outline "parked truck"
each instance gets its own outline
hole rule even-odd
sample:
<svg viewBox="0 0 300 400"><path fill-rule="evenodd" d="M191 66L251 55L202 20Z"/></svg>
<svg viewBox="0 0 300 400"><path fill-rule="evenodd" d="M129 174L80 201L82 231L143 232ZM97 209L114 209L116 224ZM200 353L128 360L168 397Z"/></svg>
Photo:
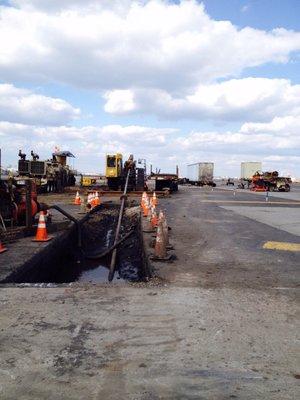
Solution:
<svg viewBox="0 0 300 400"><path fill-rule="evenodd" d="M262 172L262 163L260 162L242 162L241 165L241 179L244 180L251 180L253 175L254 175L258 172Z"/></svg>
<svg viewBox="0 0 300 400"><path fill-rule="evenodd" d="M157 191L162 191L167 189L171 192L177 192L178 190L178 176L177 174L165 173L151 173L150 178L150 180L154 180L155 182L154 190Z"/></svg>
<svg viewBox="0 0 300 400"><path fill-rule="evenodd" d="M214 187L217 185L213 182L214 164L215 163L209 162L200 162L196 163L187 165L187 178L189 182L193 185L201 186L206 185L212 186Z"/></svg>
<svg viewBox="0 0 300 400"><path fill-rule="evenodd" d="M240 182L238 186L238 187L243 189L247 187L249 189L252 181L252 177L256 174L261 173L262 169L262 163L260 162L242 162L241 165L241 175Z"/></svg>

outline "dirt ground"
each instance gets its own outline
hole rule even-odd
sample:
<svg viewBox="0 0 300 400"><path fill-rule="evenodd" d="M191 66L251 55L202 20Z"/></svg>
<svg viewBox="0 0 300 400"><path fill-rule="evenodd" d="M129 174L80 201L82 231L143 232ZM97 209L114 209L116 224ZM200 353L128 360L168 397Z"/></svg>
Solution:
<svg viewBox="0 0 300 400"><path fill-rule="evenodd" d="M57 287L0 287L0 352L0 398L5 400L26 399L128 399L132 400L181 399L299 399L299 270L300 252L265 250L262 245L267 241L299 243L299 236L260 221L254 207L263 207L260 197L246 193L185 187L169 199L160 200L160 207L166 210L171 232L171 239L177 259L171 264L156 263L156 274L164 279L158 285L156 280L147 284L130 285L76 284ZM266 212L277 209L276 219L281 217L280 207L298 209L299 204L283 205L265 204ZM253 207L253 216L243 214L245 205Z"/></svg>

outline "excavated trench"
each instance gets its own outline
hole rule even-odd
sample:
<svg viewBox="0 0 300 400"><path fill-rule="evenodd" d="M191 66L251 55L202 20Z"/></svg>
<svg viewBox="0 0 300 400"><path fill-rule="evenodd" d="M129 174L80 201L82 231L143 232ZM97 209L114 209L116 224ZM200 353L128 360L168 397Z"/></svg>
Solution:
<svg viewBox="0 0 300 400"><path fill-rule="evenodd" d="M77 245L77 230L75 226L50 242L47 247L39 252L21 268L6 279L4 283L52 283L57 284L75 282L107 282L111 253L101 258L97 258L113 245L119 210L118 206L110 204L103 204L90 214L87 220L80 224L82 243L81 250ZM151 276L144 250L139 207L127 207L122 218L121 237L128 237L117 247L117 257L116 270L114 282L135 281L143 281Z"/></svg>

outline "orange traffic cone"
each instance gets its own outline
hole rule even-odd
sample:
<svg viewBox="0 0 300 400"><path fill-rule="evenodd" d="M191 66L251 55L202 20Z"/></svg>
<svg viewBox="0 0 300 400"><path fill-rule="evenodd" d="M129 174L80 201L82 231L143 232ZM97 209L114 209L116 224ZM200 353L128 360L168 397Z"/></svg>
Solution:
<svg viewBox="0 0 300 400"><path fill-rule="evenodd" d="M45 219L44 212L42 211L40 211L38 225L36 235L33 241L43 242L48 241L52 239L52 237L49 237L47 233Z"/></svg>
<svg viewBox="0 0 300 400"><path fill-rule="evenodd" d="M158 205L158 201L156 196L156 192L154 192L153 195L152 200L152 204L156 206Z"/></svg>
<svg viewBox="0 0 300 400"><path fill-rule="evenodd" d="M99 194L100 193L96 192L95 197L95 204L96 206L101 204L101 200L100 199Z"/></svg>
<svg viewBox="0 0 300 400"><path fill-rule="evenodd" d="M97 203L96 192L93 192L92 197L92 206L93 208L98 205Z"/></svg>
<svg viewBox="0 0 300 400"><path fill-rule="evenodd" d="M165 239L167 249L168 248L172 248L172 245L171 247L169 241L169 237L168 226L167 221L163 212L164 211L160 211L159 218L162 222L163 232Z"/></svg>
<svg viewBox="0 0 300 400"><path fill-rule="evenodd" d="M2 243L0 239L0 254L6 251L7 251L7 249Z"/></svg>
<svg viewBox="0 0 300 400"><path fill-rule="evenodd" d="M147 201L144 205L143 210L143 216L146 217L148 216L149 210L149 205Z"/></svg>
<svg viewBox="0 0 300 400"><path fill-rule="evenodd" d="M147 222L144 226L144 227L143 231L146 232L154 232L154 230L151 223L152 216L150 212L148 212L148 214L147 219L146 217Z"/></svg>
<svg viewBox="0 0 300 400"><path fill-rule="evenodd" d="M154 205L151 209L151 224L153 228L156 227L157 227L158 223L158 219L156 211Z"/></svg>
<svg viewBox="0 0 300 400"><path fill-rule="evenodd" d="M156 240L155 244L154 257L157 259L166 259L167 255L165 240L163 232L162 220L158 222Z"/></svg>
<svg viewBox="0 0 300 400"><path fill-rule="evenodd" d="M81 205L81 199L78 191L77 190L74 202L74 205Z"/></svg>
<svg viewBox="0 0 300 400"><path fill-rule="evenodd" d="M142 195L141 203L141 207L143 207L143 204L145 204L147 200L148 197L146 192L144 191Z"/></svg>
<svg viewBox="0 0 300 400"><path fill-rule="evenodd" d="M90 203L92 208L94 208L95 204L95 199L94 192L90 194Z"/></svg>

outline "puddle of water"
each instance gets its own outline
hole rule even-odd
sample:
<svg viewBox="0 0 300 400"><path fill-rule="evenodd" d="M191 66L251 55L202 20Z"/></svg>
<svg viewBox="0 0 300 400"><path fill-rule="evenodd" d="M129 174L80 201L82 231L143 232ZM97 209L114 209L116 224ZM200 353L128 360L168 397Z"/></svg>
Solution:
<svg viewBox="0 0 300 400"><path fill-rule="evenodd" d="M110 244L112 243L113 229L109 229L106 236L105 247L108 248L109 248Z"/></svg>
<svg viewBox="0 0 300 400"><path fill-rule="evenodd" d="M107 282L108 280L108 276L109 270L107 266L106 265L94 263L95 266L89 265L92 263L89 263L88 268L90 269L87 269L83 270L77 279L78 282L87 282L98 283ZM120 278L118 271L116 271L114 282L115 283L123 283L127 282L125 280Z"/></svg>

